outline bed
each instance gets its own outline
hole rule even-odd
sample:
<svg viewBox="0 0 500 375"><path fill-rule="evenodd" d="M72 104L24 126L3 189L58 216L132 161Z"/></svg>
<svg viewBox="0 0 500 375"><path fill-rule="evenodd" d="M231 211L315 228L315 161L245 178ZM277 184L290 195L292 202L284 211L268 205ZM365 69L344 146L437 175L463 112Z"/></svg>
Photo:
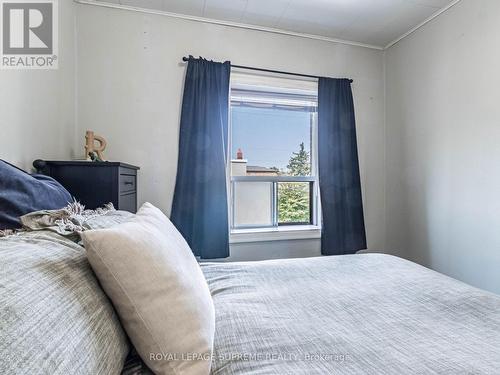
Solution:
<svg viewBox="0 0 500 375"><path fill-rule="evenodd" d="M500 374L500 296L477 289L403 259L383 254L356 255L230 263L200 263L215 304L216 326L212 375L268 374ZM0 373L34 373L97 373L150 374L149 370L133 351L110 304L99 287L73 231L108 227L127 220L131 214L109 208L86 216L77 210L60 216L43 212L28 215L21 220L31 230L0 238L0 356Z"/></svg>
<svg viewBox="0 0 500 375"><path fill-rule="evenodd" d="M213 369L214 374L427 374L500 374L500 297L475 288L413 263L393 256L381 254L361 254L340 256L238 263L210 263L201 265L209 285L216 308L216 327Z"/></svg>

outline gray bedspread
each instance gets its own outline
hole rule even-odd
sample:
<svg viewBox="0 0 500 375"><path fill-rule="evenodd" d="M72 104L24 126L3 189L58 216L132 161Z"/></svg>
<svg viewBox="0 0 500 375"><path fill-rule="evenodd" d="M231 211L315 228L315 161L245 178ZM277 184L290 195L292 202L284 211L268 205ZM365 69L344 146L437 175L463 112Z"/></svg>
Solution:
<svg viewBox="0 0 500 375"><path fill-rule="evenodd" d="M101 289L87 260L83 248L72 241L50 231L34 231L0 238L0 374L55 375L119 374L129 349L128 340L109 300Z"/></svg>
<svg viewBox="0 0 500 375"><path fill-rule="evenodd" d="M216 329L213 374L399 374L500 374L500 297L477 289L440 274L399 258L380 254L364 254L330 257L239 263L204 263L202 268L211 289L216 309Z"/></svg>

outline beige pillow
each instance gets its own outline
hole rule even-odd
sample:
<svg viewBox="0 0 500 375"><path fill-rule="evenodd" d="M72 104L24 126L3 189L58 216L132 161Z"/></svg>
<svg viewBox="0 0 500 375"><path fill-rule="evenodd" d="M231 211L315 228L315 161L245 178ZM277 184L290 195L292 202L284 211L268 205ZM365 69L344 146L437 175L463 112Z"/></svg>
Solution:
<svg viewBox="0 0 500 375"><path fill-rule="evenodd" d="M205 279L190 248L181 235L165 215L151 204L145 203L131 221L109 228L83 232L82 236L89 260L103 288L112 301L131 340L145 363L157 374L209 374L214 333L215 319L213 302Z"/></svg>

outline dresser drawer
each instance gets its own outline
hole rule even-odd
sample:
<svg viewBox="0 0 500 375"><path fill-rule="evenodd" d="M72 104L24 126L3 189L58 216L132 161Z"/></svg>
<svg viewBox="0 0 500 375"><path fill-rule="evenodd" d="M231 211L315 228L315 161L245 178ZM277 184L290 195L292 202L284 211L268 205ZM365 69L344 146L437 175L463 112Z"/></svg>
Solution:
<svg viewBox="0 0 500 375"><path fill-rule="evenodd" d="M119 181L119 194L121 194L131 192L135 192L136 190L136 176L134 175L120 174Z"/></svg>
<svg viewBox="0 0 500 375"><path fill-rule="evenodd" d="M136 213L137 207L137 197L136 193L129 193L131 194L127 194L121 195L119 196L118 205L118 209L124 211L128 211L132 213Z"/></svg>

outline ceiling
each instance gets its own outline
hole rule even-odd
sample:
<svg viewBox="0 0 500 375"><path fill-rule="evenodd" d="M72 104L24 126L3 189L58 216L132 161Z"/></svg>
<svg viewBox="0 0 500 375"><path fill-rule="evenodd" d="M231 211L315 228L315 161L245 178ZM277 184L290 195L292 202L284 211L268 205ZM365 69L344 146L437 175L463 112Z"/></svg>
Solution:
<svg viewBox="0 0 500 375"><path fill-rule="evenodd" d="M457 1L447 0L104 0L98 0L96 2L111 3L210 19L306 34L335 39L340 39L380 47L385 47L427 19Z"/></svg>

